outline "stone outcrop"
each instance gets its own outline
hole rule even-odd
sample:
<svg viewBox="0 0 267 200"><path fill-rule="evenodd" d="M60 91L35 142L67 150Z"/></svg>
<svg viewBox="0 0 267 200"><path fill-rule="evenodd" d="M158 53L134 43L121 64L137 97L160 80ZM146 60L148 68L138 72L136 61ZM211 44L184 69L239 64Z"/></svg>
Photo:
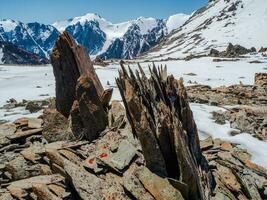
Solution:
<svg viewBox="0 0 267 200"><path fill-rule="evenodd" d="M261 47L259 50L260 53L266 52L267 51L267 47Z"/></svg>
<svg viewBox="0 0 267 200"><path fill-rule="evenodd" d="M172 76L167 76L166 68L157 70L155 66L150 70L151 78L147 78L140 66L140 70L134 75L130 68L128 73L122 64L122 69L119 74L119 78L116 81L120 91L126 110L128 120L131 125L133 133L140 141L147 168L154 173L162 177L174 179L174 181L180 181L180 191L183 184L187 192L184 192L184 198L195 199L208 199L212 191L212 178L207 166L207 162L202 155L199 144L199 140L196 126L187 99L187 94L181 80L179 81Z"/></svg>
<svg viewBox="0 0 267 200"><path fill-rule="evenodd" d="M78 105L79 115L81 122L77 121L79 126L80 124L81 126L78 131L82 130L82 132L87 140L92 141L92 140L97 138L98 134L105 129L105 128L108 123L108 117L100 98L99 97L97 93L97 91L94 85L94 84L88 76L82 75L78 80L77 86L76 89L76 94L78 101ZM73 110L72 113L73 118L75 114ZM72 123L75 125L75 122ZM76 133L76 135L78 134L80 133Z"/></svg>
<svg viewBox="0 0 267 200"><path fill-rule="evenodd" d="M211 138L207 138L207 139L201 142L201 147L204 155L209 162L209 166L213 169L212 172L215 179L216 185L214 192L214 194L211 198L212 200L229 199L237 200L246 199L258 199L256 200L265 199L267 197L264 191L266 190L266 169L263 168L255 164L250 161L251 155L245 150L238 148L236 145L217 139L212 140Z"/></svg>
<svg viewBox="0 0 267 200"><path fill-rule="evenodd" d="M214 57L231 58L233 58L241 56L245 54L256 52L256 49L253 47L249 49L246 48L242 46L237 44L238 45L234 45L231 43L230 42L225 51L219 52L219 51L215 49L211 49L209 55L209 56Z"/></svg>
<svg viewBox="0 0 267 200"><path fill-rule="evenodd" d="M107 115L109 103L112 95L112 89L104 90L96 73L92 63L85 49L81 46L76 44L73 38L65 31L59 38L55 45L51 57L56 83L56 107L59 112L67 118L70 116L70 122L73 134L77 138L85 138L91 141L97 138L101 131L103 131L108 124L108 119Z"/></svg>
<svg viewBox="0 0 267 200"><path fill-rule="evenodd" d="M88 55L85 50L82 46L77 45L73 38L65 31L59 38L56 43L51 56L51 64L52 62L56 83L56 106L58 111L62 113L66 117L68 117L73 103L76 98L76 84L78 79L82 74L90 77L94 84L96 88L98 96L101 96L104 90L96 74L91 61Z"/></svg>

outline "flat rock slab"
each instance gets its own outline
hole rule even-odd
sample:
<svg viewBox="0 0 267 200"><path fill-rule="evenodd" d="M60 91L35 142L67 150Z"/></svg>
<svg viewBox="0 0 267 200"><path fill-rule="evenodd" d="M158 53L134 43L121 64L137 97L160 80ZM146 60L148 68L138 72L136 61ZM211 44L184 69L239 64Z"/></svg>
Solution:
<svg viewBox="0 0 267 200"><path fill-rule="evenodd" d="M37 197L38 199L39 200L62 200L62 198L60 198L54 194L50 191L47 185L41 184L34 184L33 187L33 191Z"/></svg>
<svg viewBox="0 0 267 200"><path fill-rule="evenodd" d="M29 118L28 121L28 128L34 129L39 128L41 128L43 123L43 120L42 119L34 118Z"/></svg>
<svg viewBox="0 0 267 200"><path fill-rule="evenodd" d="M81 199L85 200L89 200L102 199L103 196L101 190L101 179L92 174L91 174L84 169L84 168L77 165L65 159L64 162L64 168L70 179L74 187Z"/></svg>
<svg viewBox="0 0 267 200"><path fill-rule="evenodd" d="M113 164L113 166L119 170L122 170L129 165L132 160L136 154L136 148L130 143L126 140L123 140L120 144L117 152L111 155L110 159Z"/></svg>
<svg viewBox="0 0 267 200"><path fill-rule="evenodd" d="M14 134L16 130L16 126L13 124L9 125L0 125L0 137L2 136L6 136Z"/></svg>
<svg viewBox="0 0 267 200"><path fill-rule="evenodd" d="M14 200L14 199L11 195L10 193L4 193L0 194L0 199L3 200Z"/></svg>
<svg viewBox="0 0 267 200"><path fill-rule="evenodd" d="M34 135L36 135L41 134L43 129L41 128L37 128L39 129L35 129L24 131L20 131L15 133L15 134L7 136L7 138L11 140L15 140L28 137Z"/></svg>
<svg viewBox="0 0 267 200"><path fill-rule="evenodd" d="M17 188L25 190L32 188L33 184L50 184L60 182L64 180L64 177L58 174L54 174L52 175L46 175L33 177L26 179L21 180L13 182L6 188L9 190L11 190L13 188Z"/></svg>
<svg viewBox="0 0 267 200"><path fill-rule="evenodd" d="M56 150L68 148L77 148L83 145L88 144L88 141L71 142L69 141L58 141L56 142L50 143L45 145L45 149L51 149Z"/></svg>
<svg viewBox="0 0 267 200"><path fill-rule="evenodd" d="M135 170L130 169L126 171L123 176L123 183L122 183L124 188L133 195L136 199L145 200L154 200L154 198L144 187L140 181L135 175ZM132 168L134 168L133 166Z"/></svg>
<svg viewBox="0 0 267 200"><path fill-rule="evenodd" d="M180 192L171 185L167 179L162 178L151 172L148 168L144 167L136 172L139 179L147 190L153 195L156 200L184 200L184 199Z"/></svg>

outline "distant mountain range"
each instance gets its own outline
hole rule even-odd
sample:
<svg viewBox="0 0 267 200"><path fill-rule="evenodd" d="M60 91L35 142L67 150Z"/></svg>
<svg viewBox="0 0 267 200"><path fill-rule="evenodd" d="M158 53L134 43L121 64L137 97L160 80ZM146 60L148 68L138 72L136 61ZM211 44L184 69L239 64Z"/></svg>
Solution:
<svg viewBox="0 0 267 200"><path fill-rule="evenodd" d="M267 47L267 41L266 37L267 29L267 0L209 0L209 3L204 7L196 11L185 24L168 35L158 44L143 55L143 58L148 59L161 60L181 58L185 57L191 54L195 55L206 54L213 48L220 50L225 50L229 43L238 44L248 48L254 47L258 50L262 47Z"/></svg>
<svg viewBox="0 0 267 200"><path fill-rule="evenodd" d="M47 25L36 22L27 24L17 21L8 19L6 20L0 20L0 41L10 43L24 50L38 55L41 59L48 58L55 42L61 31L67 31L73 35L77 42L84 45L90 55L99 56L105 59L131 59L150 49L150 48L154 46L165 36L173 30L180 27L190 16L183 14L179 14L172 16L167 20L141 17L135 20L116 24L111 23L98 15L89 13L89 14L64 21L59 21L51 25Z"/></svg>
<svg viewBox="0 0 267 200"><path fill-rule="evenodd" d="M0 41L0 64L15 64L34 65L38 65L47 64L50 62L49 61L46 57L42 57L36 54L30 52L18 47L10 42Z"/></svg>

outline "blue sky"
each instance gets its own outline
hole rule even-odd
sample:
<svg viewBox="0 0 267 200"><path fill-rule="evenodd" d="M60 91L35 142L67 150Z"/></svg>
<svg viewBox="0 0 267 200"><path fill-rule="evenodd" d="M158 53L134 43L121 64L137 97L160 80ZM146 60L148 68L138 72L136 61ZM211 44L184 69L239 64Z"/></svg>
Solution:
<svg viewBox="0 0 267 200"><path fill-rule="evenodd" d="M206 4L207 0L1 0L0 5L0 19L13 19L25 22L32 22L37 21L45 23L51 23L58 20L62 20L77 16L80 16L86 13L92 12L98 14L112 22L120 22L136 18L141 16L148 17L165 18L176 13L186 13L188 14Z"/></svg>

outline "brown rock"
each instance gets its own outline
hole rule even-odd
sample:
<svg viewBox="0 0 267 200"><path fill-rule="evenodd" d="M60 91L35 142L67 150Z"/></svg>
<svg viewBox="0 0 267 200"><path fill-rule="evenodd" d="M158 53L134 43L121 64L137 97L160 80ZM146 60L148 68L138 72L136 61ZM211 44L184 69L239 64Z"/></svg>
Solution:
<svg viewBox="0 0 267 200"><path fill-rule="evenodd" d="M59 36L59 38L56 43L51 56L51 61L56 81L56 109L66 117L68 117L70 113L71 108L76 97L76 87L77 79L83 74L88 75L95 86L98 95L101 96L103 92L103 88L96 74L91 61L86 50L82 47L76 44L76 43L69 33L65 32Z"/></svg>
<svg viewBox="0 0 267 200"><path fill-rule="evenodd" d="M203 151L207 150L213 147L213 142L212 137L208 137L207 139L200 141L200 146L202 150Z"/></svg>
<svg viewBox="0 0 267 200"><path fill-rule="evenodd" d="M126 200L130 200L131 198L127 196L125 192L123 187L122 186L122 181L121 177L111 173L107 173L105 177L105 180L103 181L102 190L103 195L103 199Z"/></svg>
<svg viewBox="0 0 267 200"><path fill-rule="evenodd" d="M32 129L25 131L19 131L12 135L6 137L9 139L12 140L17 140L19 139L28 137L33 135L37 135L41 134L43 129L41 128L37 128L39 129Z"/></svg>
<svg viewBox="0 0 267 200"><path fill-rule="evenodd" d="M102 103L105 108L108 108L110 100L111 100L113 92L113 91L112 87L111 89L108 89L103 92L100 98Z"/></svg>
<svg viewBox="0 0 267 200"><path fill-rule="evenodd" d="M267 73L256 73L255 76L254 84L260 86L267 86Z"/></svg>
<svg viewBox="0 0 267 200"><path fill-rule="evenodd" d="M59 197L64 199L68 197L68 195L69 197L71 193L70 192L66 192L66 190L62 187L58 185L54 184L50 184L49 186L48 184L48 188L52 191Z"/></svg>
<svg viewBox="0 0 267 200"><path fill-rule="evenodd" d="M221 181L227 188L233 192L240 192L241 188L241 186L236 177L229 168L227 168L221 165L217 165L218 169L218 176L219 176Z"/></svg>
<svg viewBox="0 0 267 200"><path fill-rule="evenodd" d="M41 128L43 123L43 120L42 119L34 118L29 118L28 121L28 128L32 128L33 129L37 128Z"/></svg>
<svg viewBox="0 0 267 200"><path fill-rule="evenodd" d="M129 192L137 199L144 200L152 200L154 199L152 195L148 192L146 190L140 181L136 176L135 174L135 170L129 169L125 174L124 172L123 179L123 187Z"/></svg>
<svg viewBox="0 0 267 200"><path fill-rule="evenodd" d="M108 114L109 122L109 127L115 127L117 124L122 123L122 122L124 119L126 115L125 110L122 104L118 101L112 101L111 103L111 107Z"/></svg>
<svg viewBox="0 0 267 200"><path fill-rule="evenodd" d="M144 167L138 171L137 170L137 175L139 179L147 190L153 195L156 200L182 200L184 199L180 192L176 189L169 183L167 179L162 178L154 174L148 169Z"/></svg>
<svg viewBox="0 0 267 200"><path fill-rule="evenodd" d="M33 188L32 186L33 192L34 192L38 199L39 200L62 200L62 199L55 195L49 190L48 186L47 186L43 184L33 184Z"/></svg>
<svg viewBox="0 0 267 200"><path fill-rule="evenodd" d="M20 127L27 126L28 126L28 123L29 119L24 117L22 118L20 118L14 121L14 125L15 124Z"/></svg>
<svg viewBox="0 0 267 200"><path fill-rule="evenodd" d="M50 109L46 109L44 112L43 117L44 122L43 129L43 135L45 139L49 142L53 142L57 141L64 140L72 139L73 137L70 129L69 128L69 123L68 119L63 116L62 114L55 110Z"/></svg>
<svg viewBox="0 0 267 200"><path fill-rule="evenodd" d="M76 100L75 100L72 106L70 114L71 118L70 122L71 124L71 129L76 139L80 139L84 138L85 132L84 127L81 116L80 115L79 106L79 102Z"/></svg>
<svg viewBox="0 0 267 200"><path fill-rule="evenodd" d="M107 124L107 113L106 113L102 103L98 95L97 90L93 82L88 76L82 75L78 80L76 92L79 106L79 112L81 121L82 121L84 136L87 140L91 141L97 138L101 132L102 131L106 128Z"/></svg>
<svg viewBox="0 0 267 200"><path fill-rule="evenodd" d="M135 76L131 69L127 72L123 65L120 72L120 76L116 81L120 91L127 114L127 117L132 129L133 133L140 141L147 168L156 174L163 177L172 178L180 181L187 185L188 189L188 194L190 199L203 199L207 198L211 191L212 180L210 171L207 167L207 161L202 155L196 126L191 109L187 100L187 94L182 82L182 80L177 80L172 76L167 76L166 68L161 67L150 69L151 74L151 78L146 77L141 67Z"/></svg>

